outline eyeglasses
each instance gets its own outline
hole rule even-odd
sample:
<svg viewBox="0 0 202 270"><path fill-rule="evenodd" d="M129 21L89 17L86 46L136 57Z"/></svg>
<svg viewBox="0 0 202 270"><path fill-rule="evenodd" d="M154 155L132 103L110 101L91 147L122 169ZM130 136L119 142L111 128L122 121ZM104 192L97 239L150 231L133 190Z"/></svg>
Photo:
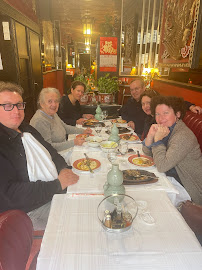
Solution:
<svg viewBox="0 0 202 270"><path fill-rule="evenodd" d="M24 110L25 108L26 102L22 102L22 103L11 104L11 103L4 104L0 104L1 107L2 105L5 111L12 111L15 106L16 106L18 110Z"/></svg>

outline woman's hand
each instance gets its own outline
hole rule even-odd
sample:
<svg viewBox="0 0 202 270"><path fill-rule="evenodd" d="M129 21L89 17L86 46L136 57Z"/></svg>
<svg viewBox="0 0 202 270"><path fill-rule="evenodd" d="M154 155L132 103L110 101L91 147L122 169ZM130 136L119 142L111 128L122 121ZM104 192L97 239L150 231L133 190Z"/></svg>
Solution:
<svg viewBox="0 0 202 270"><path fill-rule="evenodd" d="M131 127L134 131L135 129L135 123L133 121L129 121L128 123L128 127Z"/></svg>
<svg viewBox="0 0 202 270"><path fill-rule="evenodd" d="M76 124L80 125L84 125L83 124L86 120L83 118L81 118L77 120L76 123Z"/></svg>
<svg viewBox="0 0 202 270"><path fill-rule="evenodd" d="M83 114L83 116L82 117L86 119L93 119L94 117L94 115L90 114Z"/></svg>
<svg viewBox="0 0 202 270"><path fill-rule="evenodd" d="M89 127L83 131L83 134L92 134L92 129L90 129Z"/></svg>
<svg viewBox="0 0 202 270"><path fill-rule="evenodd" d="M81 137L77 137L79 138L75 138L74 141L74 145L82 146L85 141L85 140L84 136L83 138Z"/></svg>
<svg viewBox="0 0 202 270"><path fill-rule="evenodd" d="M165 126L159 125L158 124L157 130L154 137L154 142L160 141L161 140L167 136L170 132L169 128Z"/></svg>
<svg viewBox="0 0 202 270"><path fill-rule="evenodd" d="M149 131L145 140L145 144L146 146L150 146L153 142L154 141L154 137L158 129L158 125L157 124L154 124L150 127Z"/></svg>

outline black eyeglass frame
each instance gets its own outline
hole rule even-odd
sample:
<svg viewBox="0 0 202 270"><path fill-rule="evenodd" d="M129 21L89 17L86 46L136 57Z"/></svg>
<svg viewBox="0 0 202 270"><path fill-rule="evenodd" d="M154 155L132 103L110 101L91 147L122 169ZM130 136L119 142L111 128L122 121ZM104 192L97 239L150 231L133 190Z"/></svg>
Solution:
<svg viewBox="0 0 202 270"><path fill-rule="evenodd" d="M16 106L18 110L24 110L25 108L26 102L18 102L20 103L12 104L9 103L5 104L0 104L0 106L3 106L4 110L7 111L12 111L14 108ZM11 106L11 109L6 109L6 107L4 106L9 105ZM21 106L21 103L23 107L21 108L18 107Z"/></svg>

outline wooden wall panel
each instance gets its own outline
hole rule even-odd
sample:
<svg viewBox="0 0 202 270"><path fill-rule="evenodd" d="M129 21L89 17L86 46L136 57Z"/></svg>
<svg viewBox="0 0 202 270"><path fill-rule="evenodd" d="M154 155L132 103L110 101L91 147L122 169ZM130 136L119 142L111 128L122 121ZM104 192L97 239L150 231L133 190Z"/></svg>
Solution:
<svg viewBox="0 0 202 270"><path fill-rule="evenodd" d="M196 90L189 89L193 86L187 84L179 83L177 86L176 82L169 81L159 80L154 80L153 85L153 89L157 91L161 94L164 95L169 96L173 95L174 96L178 96L182 97L187 101L189 101L193 103L202 107L202 87L198 86L200 87L195 86Z"/></svg>

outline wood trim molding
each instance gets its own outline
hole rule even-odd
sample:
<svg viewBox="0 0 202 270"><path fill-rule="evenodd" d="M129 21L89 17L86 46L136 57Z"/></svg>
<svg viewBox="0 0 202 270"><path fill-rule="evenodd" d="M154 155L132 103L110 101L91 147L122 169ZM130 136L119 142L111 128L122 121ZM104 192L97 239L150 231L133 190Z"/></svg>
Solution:
<svg viewBox="0 0 202 270"><path fill-rule="evenodd" d="M19 11L14 8L4 1L2 0L0 0L0 13L3 13L1 14L6 15L28 27L35 32L39 34L40 34L40 29L39 25L34 22L26 16Z"/></svg>

